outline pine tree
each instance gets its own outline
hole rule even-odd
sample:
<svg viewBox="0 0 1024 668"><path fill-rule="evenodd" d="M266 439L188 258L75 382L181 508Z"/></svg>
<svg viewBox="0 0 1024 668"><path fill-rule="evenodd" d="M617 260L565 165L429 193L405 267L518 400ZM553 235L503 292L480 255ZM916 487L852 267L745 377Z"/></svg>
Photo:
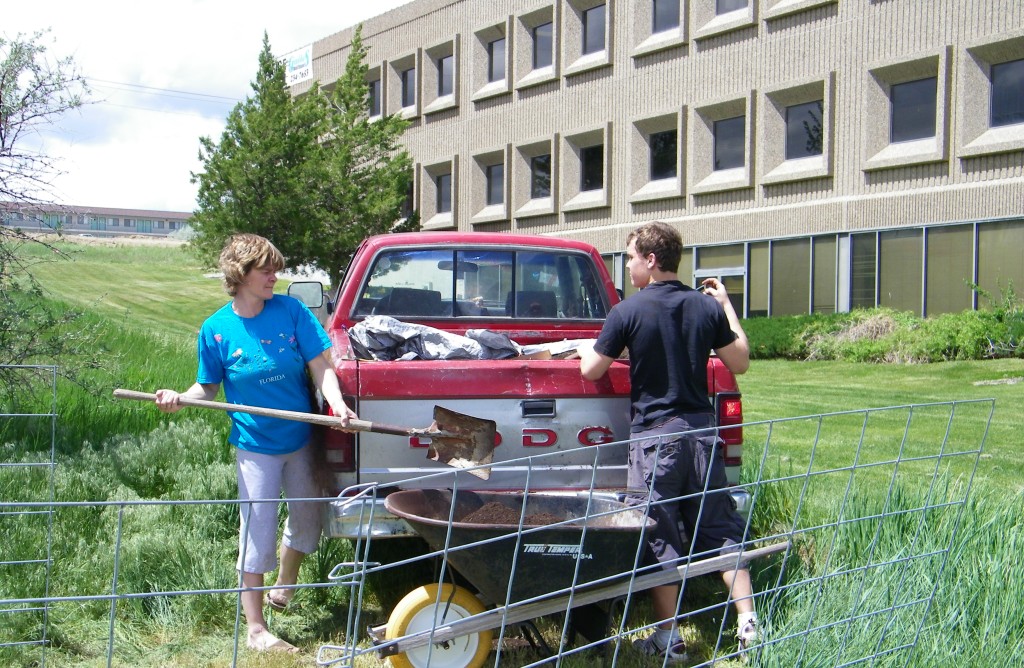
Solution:
<svg viewBox="0 0 1024 668"><path fill-rule="evenodd" d="M199 184L198 207L193 222L198 234L193 243L205 257L214 258L230 233L251 232L267 237L284 253L290 266L310 265L327 272L335 286L350 255L365 236L418 226L414 216L402 221L402 207L412 178L410 158L398 141L407 123L394 115L369 122L366 51L361 41L361 27L356 29L345 73L328 94L314 84L308 93L292 98L285 82L285 63L274 58L265 34L253 95L233 109L219 144L202 137L200 157L205 169L192 177Z"/></svg>

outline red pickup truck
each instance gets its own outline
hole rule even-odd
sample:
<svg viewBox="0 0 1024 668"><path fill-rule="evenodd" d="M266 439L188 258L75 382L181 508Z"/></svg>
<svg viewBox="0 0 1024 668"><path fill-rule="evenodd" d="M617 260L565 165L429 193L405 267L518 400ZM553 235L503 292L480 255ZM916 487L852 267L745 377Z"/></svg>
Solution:
<svg viewBox="0 0 1024 668"><path fill-rule="evenodd" d="M350 330L370 315L383 315L460 335L479 329L500 333L524 347L598 337L606 313L620 299L598 251L586 243L548 237L492 233L425 232L382 235L366 239L356 250L333 300L323 303L323 292L293 284L290 293L316 295L303 301L328 313L325 320L343 393L363 420L417 427L430 425L435 404L474 417L497 421L497 445L489 479L465 478L474 489L585 492L592 488L617 496L626 488L626 448L601 449L596 468L591 446L625 440L629 437L630 400L628 362L615 363L604 378L594 383L581 378L578 359L539 359L525 355L507 359L389 360L359 359L350 340ZM380 487L451 486L451 478L412 480L450 468L426 458L426 439L367 433L351 434L328 430L328 459L338 491L360 483L378 483ZM742 424L741 398L735 378L716 357L708 365L708 389L721 426ZM366 508L352 503L336 514L325 531L329 536L355 538L368 532ZM387 512L378 498L373 509L372 533L376 537L413 535L403 521ZM738 483L742 451L742 428L723 429L729 481ZM732 491L742 513L750 504L745 490ZM540 454L526 467L521 459Z"/></svg>

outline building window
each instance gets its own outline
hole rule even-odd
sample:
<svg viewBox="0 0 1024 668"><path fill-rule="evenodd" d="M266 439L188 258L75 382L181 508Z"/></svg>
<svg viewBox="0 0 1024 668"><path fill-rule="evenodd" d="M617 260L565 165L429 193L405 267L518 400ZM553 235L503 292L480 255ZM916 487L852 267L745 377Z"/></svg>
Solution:
<svg viewBox="0 0 1024 668"><path fill-rule="evenodd" d="M996 127L1024 123L1024 59L991 65L991 126Z"/></svg>
<svg viewBox="0 0 1024 668"><path fill-rule="evenodd" d="M948 158L948 131L950 121L951 79L948 73L953 57L953 47L944 47L932 55L925 55L913 60L884 64L869 70L863 106L865 158L862 169L867 172L919 164L946 162ZM976 104L979 124L987 126L987 86ZM972 122L965 116L965 125Z"/></svg>
<svg viewBox="0 0 1024 668"><path fill-rule="evenodd" d="M419 188L419 201L412 204L418 205L423 230L450 229L456 226L459 206L458 161L457 157L430 165L424 165L418 170L419 176L415 187Z"/></svg>
<svg viewBox="0 0 1024 668"><path fill-rule="evenodd" d="M437 62L438 72L438 97L442 97L452 95L454 90L454 59L453 54L439 58Z"/></svg>
<svg viewBox="0 0 1024 668"><path fill-rule="evenodd" d="M416 71L414 67L401 71L401 100L403 108L414 106L416 98L415 93L415 83Z"/></svg>
<svg viewBox="0 0 1024 668"><path fill-rule="evenodd" d="M790 160L823 155L823 100L787 106L785 112L786 136L785 156L786 160Z"/></svg>
<svg viewBox="0 0 1024 668"><path fill-rule="evenodd" d="M652 133L649 137L649 181L675 178L678 173L677 157L678 153L678 132L675 128L667 131Z"/></svg>
<svg viewBox="0 0 1024 668"><path fill-rule="evenodd" d="M485 167L486 191L486 202L487 206L496 205L504 204L504 164L492 164Z"/></svg>
<svg viewBox="0 0 1024 668"><path fill-rule="evenodd" d="M488 46L488 82L494 82L505 79L505 54L506 40L503 38L489 42Z"/></svg>
<svg viewBox="0 0 1024 668"><path fill-rule="evenodd" d="M450 213L452 209L452 200L451 177L449 172L444 174L439 174L435 179L437 193L436 206L437 214Z"/></svg>
<svg viewBox="0 0 1024 668"><path fill-rule="evenodd" d="M859 308L874 308L877 304L877 288L876 284L877 270L877 234L873 232L861 234L851 234L850 239L851 247L850 307L854 309Z"/></svg>
<svg viewBox="0 0 1024 668"><path fill-rule="evenodd" d="M716 0L716 14L720 15L747 8L748 3L747 0Z"/></svg>
<svg viewBox="0 0 1024 668"><path fill-rule="evenodd" d="M770 293L771 304L770 311L772 316L781 316L807 314L810 308L811 268L811 251L810 238L775 240L770 243L771 270Z"/></svg>
<svg viewBox="0 0 1024 668"><path fill-rule="evenodd" d="M683 175L682 150L686 138L681 129L680 111L635 121L627 137L629 156L625 162L627 166L629 201L634 204L642 202L682 197L685 190Z"/></svg>
<svg viewBox="0 0 1024 668"><path fill-rule="evenodd" d="M534 70L551 66L553 63L553 24L548 22L537 26L532 29L533 54L532 55L532 66Z"/></svg>
<svg viewBox="0 0 1024 668"><path fill-rule="evenodd" d="M653 4L652 13L652 33L655 34L678 29L680 25L680 0L652 0Z"/></svg>
<svg viewBox="0 0 1024 668"><path fill-rule="evenodd" d="M743 167L745 163L744 141L745 137L745 116L740 116L731 118L714 121L713 128L714 151L713 156L713 169L716 171Z"/></svg>
<svg viewBox="0 0 1024 668"><path fill-rule="evenodd" d="M536 155L530 159L530 195L531 199L537 199L550 197L551 193L551 154Z"/></svg>
<svg viewBox="0 0 1024 668"><path fill-rule="evenodd" d="M368 115L372 117L381 115L381 80L378 79L368 82Z"/></svg>
<svg viewBox="0 0 1024 668"><path fill-rule="evenodd" d="M583 47L582 51L584 55L600 52L605 49L605 5L601 4L586 10L583 13Z"/></svg>
<svg viewBox="0 0 1024 668"><path fill-rule="evenodd" d="M502 23L489 26L475 32L471 42L470 55L470 69L473 92L472 100L477 101L510 93L512 89L510 71L510 57L513 52L528 53L527 49L514 49L508 41L513 29L513 19L510 15Z"/></svg>
<svg viewBox="0 0 1024 668"><path fill-rule="evenodd" d="M1007 38L968 46L964 57L959 58L960 73L957 97L960 103L958 123L960 138L958 157L965 159L1024 150L1024 32L1018 31Z"/></svg>
<svg viewBox="0 0 1024 668"><path fill-rule="evenodd" d="M890 143L897 143L934 137L936 133L936 107L937 79L933 77L892 85L890 95L891 106L890 127Z"/></svg>
<svg viewBox="0 0 1024 668"><path fill-rule="evenodd" d="M587 147L581 149L580 154L581 165L580 186L580 191L589 191L603 189L604 155L604 145L596 145Z"/></svg>

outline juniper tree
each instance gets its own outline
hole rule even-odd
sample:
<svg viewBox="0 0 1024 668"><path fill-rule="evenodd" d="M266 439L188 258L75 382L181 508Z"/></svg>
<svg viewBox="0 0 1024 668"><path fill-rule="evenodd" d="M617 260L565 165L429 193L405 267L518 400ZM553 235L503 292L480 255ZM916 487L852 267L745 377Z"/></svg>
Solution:
<svg viewBox="0 0 1024 668"><path fill-rule="evenodd" d="M287 88L284 63L274 57L265 34L252 96L236 106L217 145L208 136L201 139L200 159L205 170L192 176L199 186L198 207L192 223L198 234L192 242L202 255L212 260L228 236L237 232L251 232L267 237L283 252L291 266L310 265L327 272L335 286L350 255L363 236L416 226L414 216L402 221L402 208L411 179L411 160L397 142L407 123L395 116L369 121L366 52L357 28L345 72L329 93L315 83L307 93L293 97Z"/></svg>

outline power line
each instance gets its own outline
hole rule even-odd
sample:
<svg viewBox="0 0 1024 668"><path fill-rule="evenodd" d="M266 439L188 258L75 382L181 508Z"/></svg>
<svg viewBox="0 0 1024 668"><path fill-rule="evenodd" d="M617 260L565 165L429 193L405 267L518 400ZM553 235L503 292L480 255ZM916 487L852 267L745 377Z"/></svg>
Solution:
<svg viewBox="0 0 1024 668"><path fill-rule="evenodd" d="M152 91L156 94L172 94L185 95L193 97L202 97L233 102L240 101L236 98L209 94L147 86L125 82L120 82L86 77L87 81L124 87Z"/></svg>

